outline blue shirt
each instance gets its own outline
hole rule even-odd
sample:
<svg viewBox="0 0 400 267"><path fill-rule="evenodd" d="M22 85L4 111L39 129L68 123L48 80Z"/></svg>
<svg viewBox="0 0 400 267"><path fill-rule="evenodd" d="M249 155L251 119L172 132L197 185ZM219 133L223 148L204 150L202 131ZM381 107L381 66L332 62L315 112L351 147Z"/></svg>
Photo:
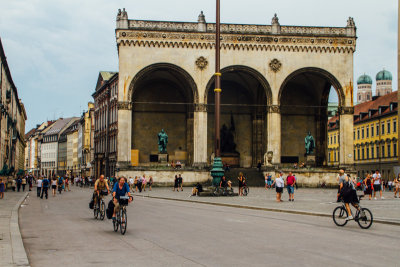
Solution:
<svg viewBox="0 0 400 267"><path fill-rule="evenodd" d="M117 193L115 195L116 199L120 200L120 196L125 196L127 192L131 192L130 191L129 187L127 183L124 183L124 186L120 190L119 183L115 183L114 185L113 192Z"/></svg>

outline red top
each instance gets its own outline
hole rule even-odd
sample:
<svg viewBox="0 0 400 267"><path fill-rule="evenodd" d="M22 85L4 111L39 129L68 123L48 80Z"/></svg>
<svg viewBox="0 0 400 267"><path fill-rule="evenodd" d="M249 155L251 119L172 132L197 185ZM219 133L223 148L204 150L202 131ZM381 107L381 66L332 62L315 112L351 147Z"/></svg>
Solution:
<svg viewBox="0 0 400 267"><path fill-rule="evenodd" d="M293 185L295 181L295 177L293 176L288 176L287 179L287 185L291 186L292 185Z"/></svg>

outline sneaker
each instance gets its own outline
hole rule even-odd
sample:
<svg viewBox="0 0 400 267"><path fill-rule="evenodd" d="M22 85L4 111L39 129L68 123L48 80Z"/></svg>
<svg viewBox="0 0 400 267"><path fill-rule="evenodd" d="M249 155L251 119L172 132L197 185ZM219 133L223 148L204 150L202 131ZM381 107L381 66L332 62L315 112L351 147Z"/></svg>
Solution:
<svg viewBox="0 0 400 267"><path fill-rule="evenodd" d="M383 195L381 198L382 199L384 199Z"/></svg>
<svg viewBox="0 0 400 267"><path fill-rule="evenodd" d="M377 200L376 196L374 199L375 200Z"/></svg>
<svg viewBox="0 0 400 267"><path fill-rule="evenodd" d="M353 218L353 216L349 216L345 219L348 221L348 220L352 220Z"/></svg>

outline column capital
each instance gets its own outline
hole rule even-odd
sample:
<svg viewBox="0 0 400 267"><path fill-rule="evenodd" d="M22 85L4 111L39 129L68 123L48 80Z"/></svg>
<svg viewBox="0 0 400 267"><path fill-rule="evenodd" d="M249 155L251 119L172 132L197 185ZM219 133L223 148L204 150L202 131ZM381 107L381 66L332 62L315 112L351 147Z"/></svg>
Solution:
<svg viewBox="0 0 400 267"><path fill-rule="evenodd" d="M132 110L132 102L126 101L119 101L118 104L118 110Z"/></svg>
<svg viewBox="0 0 400 267"><path fill-rule="evenodd" d="M281 113L281 110L279 105L271 105L269 106L268 107L268 112L271 113Z"/></svg>
<svg viewBox="0 0 400 267"><path fill-rule="evenodd" d="M207 112L208 108L207 104L195 104L195 112Z"/></svg>
<svg viewBox="0 0 400 267"><path fill-rule="evenodd" d="M354 107L350 106L349 107L343 106L344 107L339 107L338 110L340 115L353 115L354 113Z"/></svg>

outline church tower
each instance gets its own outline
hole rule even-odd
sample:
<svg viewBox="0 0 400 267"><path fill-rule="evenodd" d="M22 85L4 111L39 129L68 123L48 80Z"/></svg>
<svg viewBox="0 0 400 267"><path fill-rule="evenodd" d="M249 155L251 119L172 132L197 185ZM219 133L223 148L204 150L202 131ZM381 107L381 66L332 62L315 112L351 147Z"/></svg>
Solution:
<svg viewBox="0 0 400 267"><path fill-rule="evenodd" d="M376 95L378 96L382 96L388 94L392 92L392 75L390 72L386 70L381 70L376 76Z"/></svg>
<svg viewBox="0 0 400 267"><path fill-rule="evenodd" d="M357 103L359 104L368 101L372 100L372 78L369 76L365 74L358 78L357 83L358 88L357 89Z"/></svg>

